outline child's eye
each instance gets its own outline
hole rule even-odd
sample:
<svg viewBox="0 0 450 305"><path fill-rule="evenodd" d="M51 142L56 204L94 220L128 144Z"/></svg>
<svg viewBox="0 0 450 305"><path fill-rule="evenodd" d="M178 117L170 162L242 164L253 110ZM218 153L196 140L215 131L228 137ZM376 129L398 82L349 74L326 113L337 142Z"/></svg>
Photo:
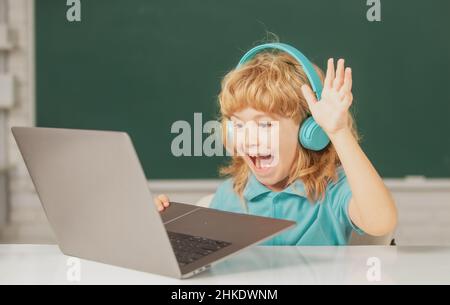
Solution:
<svg viewBox="0 0 450 305"><path fill-rule="evenodd" d="M236 128L240 129L244 127L244 124L243 123L235 122L235 124L234 124Z"/></svg>
<svg viewBox="0 0 450 305"><path fill-rule="evenodd" d="M268 128L272 126L272 123L269 121L265 122L260 122L258 123L259 127L266 128Z"/></svg>

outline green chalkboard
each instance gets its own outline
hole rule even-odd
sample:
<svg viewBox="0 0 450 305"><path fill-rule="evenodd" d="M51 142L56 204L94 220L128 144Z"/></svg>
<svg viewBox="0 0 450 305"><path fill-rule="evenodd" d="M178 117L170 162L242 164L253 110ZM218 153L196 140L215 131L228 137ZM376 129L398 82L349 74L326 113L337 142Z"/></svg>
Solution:
<svg viewBox="0 0 450 305"><path fill-rule="evenodd" d="M417 1L400 0L394 1L381 0L381 22L369 22L365 14L369 8L364 0L240 0L127 0L81 0L81 22L68 22L66 1L38 0L36 5L37 119L37 126L118 130L130 132L148 178L216 178L218 166L227 160L223 157L173 157L170 144L176 135L171 133L171 125L180 119L194 124L194 113L202 113L203 122L218 117L217 97L222 76L235 65L244 51L265 39L267 30L277 34L281 41L297 46L313 61L323 68L328 57L344 57L353 69L355 102L353 107L362 139L362 146L381 174L386 177L401 177L407 175L424 175L432 177L446 177L450 176L450 36L450 2L445 0Z"/></svg>

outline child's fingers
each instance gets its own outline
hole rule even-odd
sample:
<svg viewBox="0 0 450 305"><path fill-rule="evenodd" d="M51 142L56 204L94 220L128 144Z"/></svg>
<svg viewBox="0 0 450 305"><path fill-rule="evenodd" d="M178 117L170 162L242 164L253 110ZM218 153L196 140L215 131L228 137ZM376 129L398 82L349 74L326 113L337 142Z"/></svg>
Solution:
<svg viewBox="0 0 450 305"><path fill-rule="evenodd" d="M346 68L345 71L344 82L339 92L341 96L343 96L348 93L346 92L351 92L352 88L352 72L351 68Z"/></svg>
<svg viewBox="0 0 450 305"><path fill-rule="evenodd" d="M162 203L158 198L154 198L154 203L158 211L160 212L164 210L164 207Z"/></svg>
<svg viewBox="0 0 450 305"><path fill-rule="evenodd" d="M353 99L353 94L350 92L348 92L345 96L343 100L342 99L342 104L347 108L349 108L351 106Z"/></svg>
<svg viewBox="0 0 450 305"><path fill-rule="evenodd" d="M339 59L337 65L336 73L336 77L334 80L333 84L333 88L336 90L340 90L341 87L344 81L344 66L345 62L344 59Z"/></svg>
<svg viewBox="0 0 450 305"><path fill-rule="evenodd" d="M349 93L351 93L352 85L352 72L350 68L346 68L345 70L344 83L339 91L339 100L342 101L343 101L344 97Z"/></svg>
<svg viewBox="0 0 450 305"><path fill-rule="evenodd" d="M328 59L326 76L325 79L324 83L324 87L329 88L331 88L335 77L334 70L334 60L335 59L332 58Z"/></svg>
<svg viewBox="0 0 450 305"><path fill-rule="evenodd" d="M169 202L170 202L168 197L164 194L160 194L159 196L158 194L158 199L160 200L164 207L168 207L169 206Z"/></svg>
<svg viewBox="0 0 450 305"><path fill-rule="evenodd" d="M312 109L313 106L317 101L316 97L309 85L303 85L301 88L303 94L307 102L310 109Z"/></svg>

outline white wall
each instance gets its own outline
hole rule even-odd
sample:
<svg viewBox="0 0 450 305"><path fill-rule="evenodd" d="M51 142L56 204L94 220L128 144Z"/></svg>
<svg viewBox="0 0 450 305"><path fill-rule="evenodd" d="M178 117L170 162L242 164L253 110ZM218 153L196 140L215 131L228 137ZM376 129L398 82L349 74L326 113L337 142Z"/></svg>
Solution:
<svg viewBox="0 0 450 305"><path fill-rule="evenodd" d="M432 179L424 180L415 178L403 180L386 180L386 183L393 193L399 209L399 226L395 237L400 244L417 245L450 245L450 179Z"/></svg>

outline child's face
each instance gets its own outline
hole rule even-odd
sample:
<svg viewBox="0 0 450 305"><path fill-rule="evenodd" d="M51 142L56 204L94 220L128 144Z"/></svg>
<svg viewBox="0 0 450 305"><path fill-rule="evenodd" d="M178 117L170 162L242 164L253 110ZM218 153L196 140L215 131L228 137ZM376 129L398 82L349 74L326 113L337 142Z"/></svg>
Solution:
<svg viewBox="0 0 450 305"><path fill-rule="evenodd" d="M245 161L258 180L267 187L275 191L280 191L284 189L298 149L298 125L293 119L263 112L248 107L238 112L235 112L231 118L234 124L235 129L236 141L235 145L239 155L243 156Z"/></svg>

